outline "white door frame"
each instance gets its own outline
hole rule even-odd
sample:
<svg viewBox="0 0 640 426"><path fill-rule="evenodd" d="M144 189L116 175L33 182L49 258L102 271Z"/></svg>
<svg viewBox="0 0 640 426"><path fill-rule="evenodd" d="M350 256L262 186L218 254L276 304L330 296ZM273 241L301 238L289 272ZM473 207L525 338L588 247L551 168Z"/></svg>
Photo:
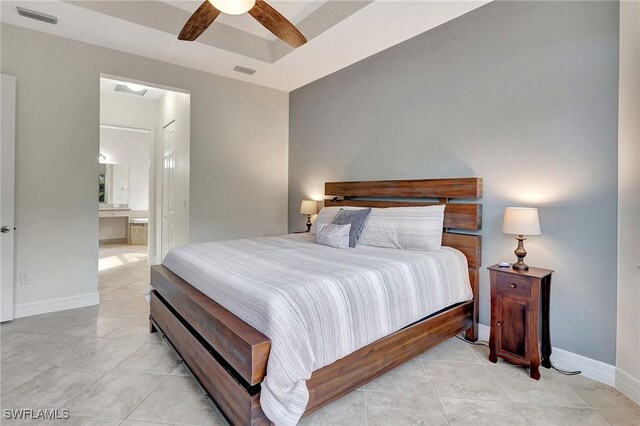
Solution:
<svg viewBox="0 0 640 426"><path fill-rule="evenodd" d="M149 264L157 264L161 263L161 241L162 219L162 145L161 130L170 123L157 122L158 131L141 127L137 127L121 123L114 123L104 122L103 124L118 127L130 128L146 130L150 130L152 135L152 142L150 145L150 177L149 182L150 186L149 207L149 235L148 258ZM181 93L190 95L190 91L179 88L126 77L107 73L100 73L100 78L105 78L147 86L171 92ZM190 167L190 157L187 155L188 166L188 170ZM190 150L190 132L189 134L189 152ZM187 224L189 220L189 215L187 211Z"/></svg>
<svg viewBox="0 0 640 426"><path fill-rule="evenodd" d="M165 139L165 130L174 124L174 133L175 131L175 127L176 119L174 118L162 126L162 133L158 145L158 149L160 153L160 177L159 206L159 216L163 222L162 226L158 227L158 231L159 251L158 249L159 263L165 255L164 251L163 242L166 237L164 234L166 232L165 213L165 156L166 152ZM175 144L173 148L174 157L175 159Z"/></svg>
<svg viewBox="0 0 640 426"><path fill-rule="evenodd" d="M0 138L0 161L2 162L0 182L0 190L2 199L0 217L3 231L0 235L0 300L0 322L14 319L15 305L14 255L15 243L15 209L14 201L15 183L15 143L16 107L16 80L14 76L2 74L0 83L1 99L0 127L2 132Z"/></svg>
<svg viewBox="0 0 640 426"><path fill-rule="evenodd" d="M149 167L148 171L149 175L148 202L149 220L148 239L148 260L151 264L155 263L157 246L156 239L157 234L156 229L161 222L157 220L157 205L154 200L154 191L157 185L154 167L155 167L155 159L154 157L156 140L155 139L155 129L151 128L139 127L126 124L111 122L101 122L100 127L116 129L143 131L147 132L149 136Z"/></svg>

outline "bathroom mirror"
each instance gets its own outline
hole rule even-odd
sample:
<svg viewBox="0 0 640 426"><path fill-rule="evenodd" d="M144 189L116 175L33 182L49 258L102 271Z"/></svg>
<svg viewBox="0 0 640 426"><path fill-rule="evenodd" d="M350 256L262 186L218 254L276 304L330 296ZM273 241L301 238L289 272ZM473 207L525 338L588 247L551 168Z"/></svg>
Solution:
<svg viewBox="0 0 640 426"><path fill-rule="evenodd" d="M99 203L114 205L129 205L129 165L125 164L100 164L98 172L98 197Z"/></svg>

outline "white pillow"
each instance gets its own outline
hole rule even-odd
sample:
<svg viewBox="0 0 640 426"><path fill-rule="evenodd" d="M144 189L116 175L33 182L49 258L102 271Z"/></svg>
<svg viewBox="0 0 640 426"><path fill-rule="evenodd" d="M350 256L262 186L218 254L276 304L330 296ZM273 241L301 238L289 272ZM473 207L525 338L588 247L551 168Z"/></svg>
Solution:
<svg viewBox="0 0 640 426"><path fill-rule="evenodd" d="M339 225L327 223L318 224L316 238L316 243L342 249L349 248L349 237L351 226L351 224Z"/></svg>
<svg viewBox="0 0 640 426"><path fill-rule="evenodd" d="M358 244L382 247L429 251L438 251L441 247L445 204L433 206L417 207L373 208L358 240Z"/></svg>
<svg viewBox="0 0 640 426"><path fill-rule="evenodd" d="M332 223L334 219L338 212L341 208L345 210L355 210L362 209L362 207L344 206L333 206L329 207L323 207L318 214L315 220L310 229L311 234L316 235L317 225L324 223Z"/></svg>

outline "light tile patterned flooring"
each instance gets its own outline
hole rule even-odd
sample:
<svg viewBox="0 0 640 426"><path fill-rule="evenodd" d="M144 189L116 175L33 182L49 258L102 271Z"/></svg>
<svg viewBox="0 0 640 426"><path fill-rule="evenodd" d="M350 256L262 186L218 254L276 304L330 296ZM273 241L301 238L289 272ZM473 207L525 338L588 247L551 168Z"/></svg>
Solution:
<svg viewBox="0 0 640 426"><path fill-rule="evenodd" d="M66 421L14 421L0 420L1 424L55 424L148 426L155 424L198 425L222 425L225 421L158 334L148 334L148 306L143 296L149 275L144 247L124 246L108 246L100 250L100 283L101 305L21 319L1 324L1 408L68 408L72 417ZM640 407L613 388L580 376L568 377L543 368L540 382L529 379L526 370L501 362L495 365L487 361L488 349L484 346L471 346L457 339L452 339L302 420L302 424L383 425L608 425L640 425Z"/></svg>

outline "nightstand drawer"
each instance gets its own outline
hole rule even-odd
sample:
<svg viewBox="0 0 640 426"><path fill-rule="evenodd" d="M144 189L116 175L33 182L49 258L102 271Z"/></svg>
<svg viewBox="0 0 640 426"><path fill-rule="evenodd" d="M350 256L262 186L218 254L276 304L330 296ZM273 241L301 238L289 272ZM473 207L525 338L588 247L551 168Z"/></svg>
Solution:
<svg viewBox="0 0 640 426"><path fill-rule="evenodd" d="M531 289L530 280L528 277L522 277L512 274L498 274L497 279L497 290L499 293L506 294L518 295L526 297L530 297L530 287Z"/></svg>

